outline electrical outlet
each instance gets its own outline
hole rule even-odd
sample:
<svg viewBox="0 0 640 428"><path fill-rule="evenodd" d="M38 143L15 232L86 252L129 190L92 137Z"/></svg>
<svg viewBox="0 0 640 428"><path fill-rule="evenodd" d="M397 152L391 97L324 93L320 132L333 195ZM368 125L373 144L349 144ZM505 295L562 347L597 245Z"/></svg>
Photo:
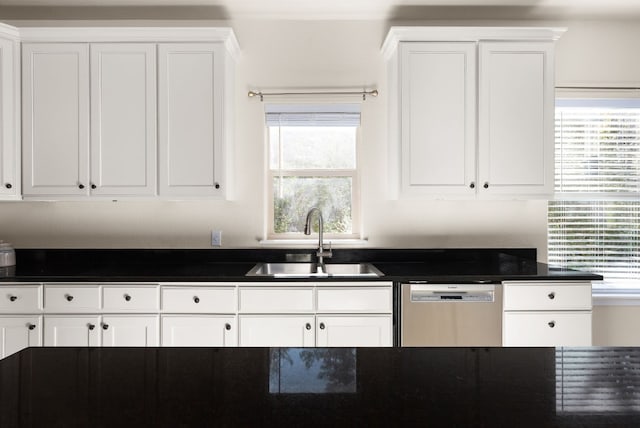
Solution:
<svg viewBox="0 0 640 428"><path fill-rule="evenodd" d="M215 230L211 232L211 245L215 247L221 247L222 245L222 231L218 230Z"/></svg>

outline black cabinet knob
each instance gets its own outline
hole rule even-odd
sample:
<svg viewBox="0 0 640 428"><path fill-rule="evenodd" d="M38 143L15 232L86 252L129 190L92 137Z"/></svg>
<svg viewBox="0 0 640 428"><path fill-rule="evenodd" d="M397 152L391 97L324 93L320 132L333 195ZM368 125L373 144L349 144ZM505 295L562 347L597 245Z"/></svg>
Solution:
<svg viewBox="0 0 640 428"><path fill-rule="evenodd" d="M79 184L78 187L79 189L83 189L86 187L82 184Z"/></svg>
<svg viewBox="0 0 640 428"><path fill-rule="evenodd" d="M6 183L5 186L7 189L11 189L12 188L12 184L8 183Z"/></svg>
<svg viewBox="0 0 640 428"><path fill-rule="evenodd" d="M475 188L475 182L471 182L469 186L472 190L473 189Z"/></svg>
<svg viewBox="0 0 640 428"><path fill-rule="evenodd" d="M132 297L130 295L126 294L125 293L124 298L127 301L131 301Z"/></svg>
<svg viewBox="0 0 640 428"><path fill-rule="evenodd" d="M88 328L89 330L93 330L95 329L95 325L93 324L88 324Z"/></svg>
<svg viewBox="0 0 640 428"><path fill-rule="evenodd" d="M34 330L36 327L36 325L34 324L29 323L28 325L28 329L30 330Z"/></svg>
<svg viewBox="0 0 640 428"><path fill-rule="evenodd" d="M194 298L193 299L196 304L200 302L200 300L198 296L194 296Z"/></svg>
<svg viewBox="0 0 640 428"><path fill-rule="evenodd" d="M75 298L71 295L65 295L66 300L69 302L70 302Z"/></svg>
<svg viewBox="0 0 640 428"><path fill-rule="evenodd" d="M16 301L18 297L14 295L11 295L9 298L10 301L12 302Z"/></svg>
<svg viewBox="0 0 640 428"><path fill-rule="evenodd" d="M488 189L489 187L489 183L487 182L485 182L483 186L485 188L483 189Z"/></svg>
<svg viewBox="0 0 640 428"><path fill-rule="evenodd" d="M305 327L307 331L308 330L311 330L311 325L310 323L306 323Z"/></svg>
<svg viewBox="0 0 640 428"><path fill-rule="evenodd" d="M225 324L225 329L227 330L231 330L231 325L228 323Z"/></svg>
<svg viewBox="0 0 640 428"><path fill-rule="evenodd" d="M320 323L319 328L322 330L326 329L325 328L325 324L324 323Z"/></svg>
<svg viewBox="0 0 640 428"><path fill-rule="evenodd" d="M220 184L219 183L215 183L215 188L218 189L220 188Z"/></svg>
<svg viewBox="0 0 640 428"><path fill-rule="evenodd" d="M94 184L91 184L91 189L95 189L98 187Z"/></svg>
<svg viewBox="0 0 640 428"><path fill-rule="evenodd" d="M555 321L550 321L548 324L550 328L554 328L555 326Z"/></svg>
<svg viewBox="0 0 640 428"><path fill-rule="evenodd" d="M107 330L109 327L109 325L105 323L103 323L102 326L103 330Z"/></svg>
<svg viewBox="0 0 640 428"><path fill-rule="evenodd" d="M548 298L552 300L555 298L555 294L556 293L552 292L548 294Z"/></svg>

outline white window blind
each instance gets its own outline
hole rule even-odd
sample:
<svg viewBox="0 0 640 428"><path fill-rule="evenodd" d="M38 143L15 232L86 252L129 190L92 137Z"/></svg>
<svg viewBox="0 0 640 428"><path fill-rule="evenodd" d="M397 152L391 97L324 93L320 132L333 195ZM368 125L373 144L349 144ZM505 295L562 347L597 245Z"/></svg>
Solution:
<svg viewBox="0 0 640 428"><path fill-rule="evenodd" d="M555 186L556 200L549 203L549 262L601 274L605 279L602 286L609 288L640 289L640 100L595 100L575 99L571 100L558 100L556 107L556 181Z"/></svg>
<svg viewBox="0 0 640 428"><path fill-rule="evenodd" d="M267 126L295 126L350 127L356 127L360 126L360 104L333 104L317 105L295 104L267 104L265 107L265 117Z"/></svg>

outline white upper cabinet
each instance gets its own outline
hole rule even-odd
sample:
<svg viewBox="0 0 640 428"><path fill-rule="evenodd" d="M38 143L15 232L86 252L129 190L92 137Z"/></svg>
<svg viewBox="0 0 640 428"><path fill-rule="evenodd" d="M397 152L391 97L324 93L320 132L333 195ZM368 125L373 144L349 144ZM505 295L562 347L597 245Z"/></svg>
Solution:
<svg viewBox="0 0 640 428"><path fill-rule="evenodd" d="M135 44L113 43L111 44L91 44L91 193L95 195L155 195L156 185L156 46L152 44Z"/></svg>
<svg viewBox="0 0 640 428"><path fill-rule="evenodd" d="M224 120L229 111L225 109L225 101L229 101L232 93L225 93L225 51L223 46L219 44L197 43L199 44L160 44L159 49L159 90L160 196L221 196L225 194L227 183L224 176L225 132Z"/></svg>
<svg viewBox="0 0 640 428"><path fill-rule="evenodd" d="M20 119L19 110L19 47L17 40L17 32L6 26L0 24L0 199L18 199L21 193L21 189L19 177L20 173L19 126Z"/></svg>
<svg viewBox="0 0 640 428"><path fill-rule="evenodd" d="M479 181L482 186L481 192L490 194L535 195L547 196L553 194L554 158L554 91L553 42L518 43L514 42L482 42L479 46L480 51L479 72Z"/></svg>
<svg viewBox="0 0 640 428"><path fill-rule="evenodd" d="M89 63L89 46L85 44L69 43L65 44L23 44L22 58L23 110L23 196L53 195L66 196L87 195L89 191Z"/></svg>
<svg viewBox="0 0 640 428"><path fill-rule="evenodd" d="M553 128L554 88L553 43L565 30L552 28L392 27L383 46L383 51L388 61L390 88L389 121L390 139L390 180L392 196L416 196L447 199L466 198L537 198L550 196L553 191Z"/></svg>
<svg viewBox="0 0 640 428"><path fill-rule="evenodd" d="M233 112L233 64L239 50L233 31L227 28L23 28L18 31L22 40L23 122L23 193L26 198L62 199L69 197L147 197L160 196L170 198L195 197L228 197L231 132Z"/></svg>
<svg viewBox="0 0 640 428"><path fill-rule="evenodd" d="M475 79L476 47L474 43L404 43L401 47L401 117L402 187L403 193L456 194L474 194L475 190L469 186L475 181L475 114L476 84Z"/></svg>

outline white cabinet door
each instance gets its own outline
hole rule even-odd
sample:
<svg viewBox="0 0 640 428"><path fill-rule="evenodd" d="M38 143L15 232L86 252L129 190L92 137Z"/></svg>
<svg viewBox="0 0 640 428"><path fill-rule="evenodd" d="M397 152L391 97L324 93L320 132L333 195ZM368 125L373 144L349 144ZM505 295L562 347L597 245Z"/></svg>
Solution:
<svg viewBox="0 0 640 428"><path fill-rule="evenodd" d="M415 43L401 44L400 92L401 96L401 147L402 191L404 195L421 194L475 195L476 147L475 125L476 105L476 43Z"/></svg>
<svg viewBox="0 0 640 428"><path fill-rule="evenodd" d="M288 316L284 315L281 316L239 315L239 327L240 335L239 346L274 347L278 346L287 347L311 347L315 346L315 321L313 315L292 315Z"/></svg>
<svg viewBox="0 0 640 428"><path fill-rule="evenodd" d="M237 325L235 316L195 315L191 316L187 315L182 316L176 315L166 315L162 317L162 346L177 347L190 347L211 346L216 347L233 346L237 346Z"/></svg>
<svg viewBox="0 0 640 428"><path fill-rule="evenodd" d="M480 42L479 60L479 195L501 194L545 196L553 194L554 120L553 42L527 43L505 42Z"/></svg>
<svg viewBox="0 0 640 428"><path fill-rule="evenodd" d="M91 195L154 195L156 189L156 44L136 44L115 43L111 44L91 44Z"/></svg>
<svg viewBox="0 0 640 428"><path fill-rule="evenodd" d="M140 347L155 346L159 346L158 316L113 315L103 315L100 327L102 330L102 346L110 347L121 346Z"/></svg>
<svg viewBox="0 0 640 428"><path fill-rule="evenodd" d="M162 44L158 46L159 64L158 76L159 80L159 169L160 183L159 190L161 196L224 196L223 170L224 166L223 159L224 121L229 112L223 112L224 98L232 95L224 93L225 54L223 45L200 43L198 44Z"/></svg>
<svg viewBox="0 0 640 428"><path fill-rule="evenodd" d="M317 341L316 345L320 347L389 347L393 345L392 334L392 319L391 315L350 316L335 316L319 315L317 318Z"/></svg>
<svg viewBox="0 0 640 428"><path fill-rule="evenodd" d="M95 346L100 346L101 342L100 316L58 316L48 315L44 317L44 346L74 346L78 347Z"/></svg>
<svg viewBox="0 0 640 428"><path fill-rule="evenodd" d="M4 358L14 353L31 346L41 346L42 342L41 335L42 317L38 316L14 316L8 317L2 316L0 319L0 358Z"/></svg>
<svg viewBox="0 0 640 428"><path fill-rule="evenodd" d="M17 48L16 42L0 38L0 197L5 198L16 197L20 195L20 181L18 177L18 164L19 160L18 137L19 112L17 110L19 93L16 87L18 64L16 52Z"/></svg>
<svg viewBox="0 0 640 428"><path fill-rule="evenodd" d="M527 312L523 311L519 312L503 312L503 346L592 346L592 312L575 311L557 312L549 311Z"/></svg>
<svg viewBox="0 0 640 428"><path fill-rule="evenodd" d="M65 196L74 195L87 195L90 189L89 180L89 49L88 44L67 43L59 44L30 44L23 44L22 68L23 96L23 192L24 196L53 195Z"/></svg>

